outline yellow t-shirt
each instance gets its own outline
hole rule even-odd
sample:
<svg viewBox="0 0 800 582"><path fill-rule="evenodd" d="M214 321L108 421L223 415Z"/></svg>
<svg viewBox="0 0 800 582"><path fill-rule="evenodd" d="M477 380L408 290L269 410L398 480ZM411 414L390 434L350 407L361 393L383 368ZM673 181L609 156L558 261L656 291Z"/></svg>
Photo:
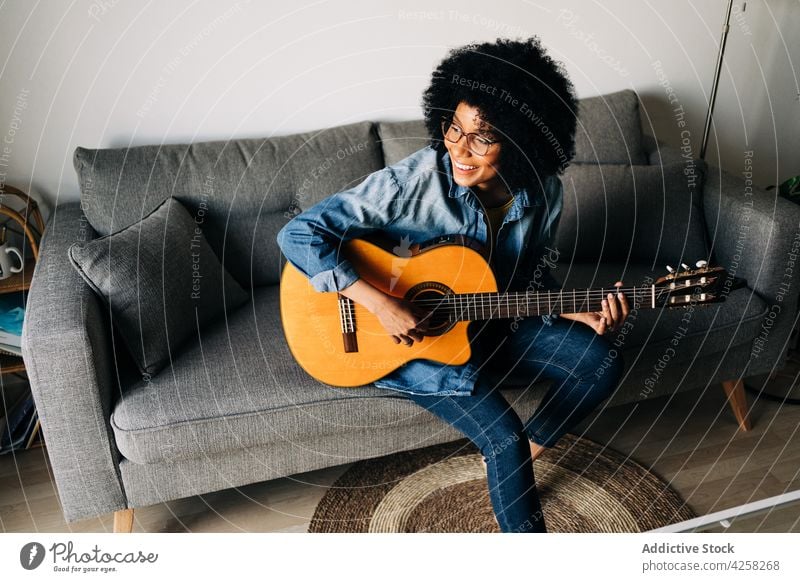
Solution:
<svg viewBox="0 0 800 582"><path fill-rule="evenodd" d="M492 208L488 208L484 207L486 220L489 233L488 240L490 245L489 248L490 254L496 245L497 233L508 211L513 204L515 198L513 195L508 201L501 206Z"/></svg>

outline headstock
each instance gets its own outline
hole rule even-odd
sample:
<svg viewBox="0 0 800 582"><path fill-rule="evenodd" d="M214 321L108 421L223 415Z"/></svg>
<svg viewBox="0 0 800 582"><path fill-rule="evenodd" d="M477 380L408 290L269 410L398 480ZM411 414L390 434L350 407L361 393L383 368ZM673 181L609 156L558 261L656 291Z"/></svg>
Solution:
<svg viewBox="0 0 800 582"><path fill-rule="evenodd" d="M667 265L668 274L657 279L654 284L656 291L656 303L668 307L687 307L724 301L726 296L722 293L727 275L726 270L721 267L710 267L707 262L701 260L696 262L696 268L692 269L684 263L681 264L682 269L674 269ZM736 285L741 286L741 282Z"/></svg>

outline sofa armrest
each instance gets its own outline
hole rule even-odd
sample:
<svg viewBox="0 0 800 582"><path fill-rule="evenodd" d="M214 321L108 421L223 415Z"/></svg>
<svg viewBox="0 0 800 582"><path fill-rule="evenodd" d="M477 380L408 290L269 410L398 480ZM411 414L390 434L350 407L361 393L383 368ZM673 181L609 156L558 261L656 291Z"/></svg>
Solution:
<svg viewBox="0 0 800 582"><path fill-rule="evenodd" d="M768 312L753 343L751 365L748 375L764 373L780 368L784 364L790 336L794 326L800 285L800 264L796 263L797 255L800 250L800 206L778 196L777 191L766 191L720 169L709 165L704 187L704 212L714 264L725 267L729 275L747 279L747 286L768 304Z"/></svg>
<svg viewBox="0 0 800 582"><path fill-rule="evenodd" d="M51 214L40 247L40 254L28 296L22 338L22 351L65 517L69 521L96 516L127 507L118 467L118 457L109 422L113 385L113 352L107 317L100 301L70 263L67 250L73 242L95 238L95 233L84 216L78 202L58 205Z"/></svg>

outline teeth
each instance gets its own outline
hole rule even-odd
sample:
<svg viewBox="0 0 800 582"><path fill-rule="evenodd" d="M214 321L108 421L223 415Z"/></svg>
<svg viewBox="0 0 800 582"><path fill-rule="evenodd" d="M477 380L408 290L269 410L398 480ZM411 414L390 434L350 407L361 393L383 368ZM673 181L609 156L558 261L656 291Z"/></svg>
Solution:
<svg viewBox="0 0 800 582"><path fill-rule="evenodd" d="M460 169L465 170L469 170L477 168L477 166L469 166L461 164L456 162L456 166Z"/></svg>

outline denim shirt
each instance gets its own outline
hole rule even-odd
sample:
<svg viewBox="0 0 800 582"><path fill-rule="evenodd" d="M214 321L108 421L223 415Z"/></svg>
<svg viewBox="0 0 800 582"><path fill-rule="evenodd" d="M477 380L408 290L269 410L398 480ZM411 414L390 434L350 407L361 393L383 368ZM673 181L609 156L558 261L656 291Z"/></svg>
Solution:
<svg viewBox="0 0 800 582"><path fill-rule="evenodd" d="M358 275L351 263L337 255L341 241L361 237L378 229L403 244L422 243L443 235L466 235L489 247L488 232L481 204L472 190L454 183L449 152L440 153L429 145L393 165L374 172L357 186L329 196L291 219L278 233L277 241L286 259L308 278L315 289L322 292L340 291L358 280ZM519 189L513 191L515 198L497 233L497 247L489 261L500 291L528 291L559 288L548 269L559 254L551 248L562 208L563 188L558 175L543 176L535 191ZM472 393L479 368L471 361L463 365L448 365L421 358L407 363L374 383L376 387L416 394L461 395ZM548 326L557 314L540 316Z"/></svg>

